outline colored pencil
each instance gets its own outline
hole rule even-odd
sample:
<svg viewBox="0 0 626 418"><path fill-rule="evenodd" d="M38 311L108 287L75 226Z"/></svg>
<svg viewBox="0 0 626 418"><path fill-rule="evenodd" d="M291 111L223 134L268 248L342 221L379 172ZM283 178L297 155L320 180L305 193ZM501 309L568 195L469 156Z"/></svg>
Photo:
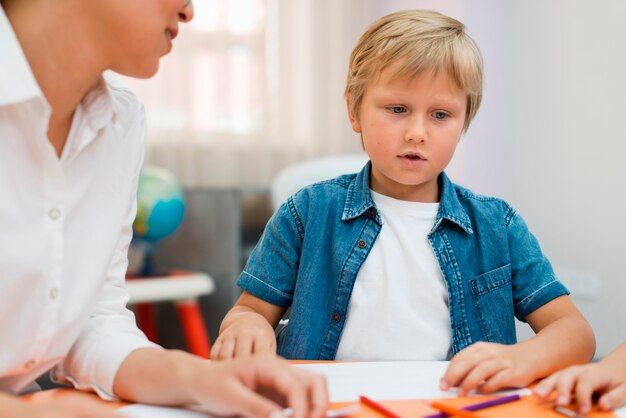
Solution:
<svg viewBox="0 0 626 418"><path fill-rule="evenodd" d="M519 394L517 394L499 397L482 402L462 407L461 409L467 411L475 411L507 403L521 399L521 397ZM448 414L444 413L438 413L436 414L429 415L424 418L445 418L449 416Z"/></svg>
<svg viewBox="0 0 626 418"><path fill-rule="evenodd" d="M441 403L437 401L432 401L434 402L430 402L430 406L443 412L451 416L456 416L464 418L480 418L480 416L473 412L457 408Z"/></svg>
<svg viewBox="0 0 626 418"><path fill-rule="evenodd" d="M359 401L389 418L401 418L401 417L381 404L365 396L361 395Z"/></svg>

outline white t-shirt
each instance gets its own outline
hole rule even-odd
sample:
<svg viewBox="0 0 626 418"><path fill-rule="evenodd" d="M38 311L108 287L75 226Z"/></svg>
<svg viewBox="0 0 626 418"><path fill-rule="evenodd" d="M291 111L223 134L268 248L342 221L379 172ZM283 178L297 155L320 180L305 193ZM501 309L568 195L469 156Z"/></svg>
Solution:
<svg viewBox="0 0 626 418"><path fill-rule="evenodd" d="M80 389L93 389L104 397L112 397L114 377L121 363L131 351L141 347L153 346L136 327L133 314L125 307L128 297L125 287L126 256L136 209L135 199L138 176L143 160L144 115L142 106L131 92L102 80L82 101L75 113L66 145L60 158L47 138L50 108L39 88L4 12L0 9L0 334L0 391L17 393L51 368L56 379L72 383Z"/></svg>
<svg viewBox="0 0 626 418"><path fill-rule="evenodd" d="M367 258L359 271L350 300L345 324L336 356L337 360L447 360L451 349L451 334L448 304L448 295L441 271L427 237L434 224L439 203L422 203L397 200L371 191L372 196L383 222L383 226Z"/></svg>

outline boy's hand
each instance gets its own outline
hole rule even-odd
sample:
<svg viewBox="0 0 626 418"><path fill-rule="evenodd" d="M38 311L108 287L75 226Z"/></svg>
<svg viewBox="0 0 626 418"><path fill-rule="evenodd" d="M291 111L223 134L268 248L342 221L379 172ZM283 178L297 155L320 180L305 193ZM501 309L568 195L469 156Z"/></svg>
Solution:
<svg viewBox="0 0 626 418"><path fill-rule="evenodd" d="M615 351L599 362L580 366L573 366L555 373L541 382L535 389L535 394L546 399L553 391L557 392L556 404L561 405L571 404L574 400L578 403L580 413L585 414L590 412L592 405L592 394L597 393L601 394L597 404L603 410L610 410L626 404L626 342Z"/></svg>
<svg viewBox="0 0 626 418"><path fill-rule="evenodd" d="M273 328L263 316L254 312L239 312L231 316L229 325L220 334L213 346L211 352L211 359L218 360L226 360L234 358L242 358L261 353L276 353L276 337Z"/></svg>
<svg viewBox="0 0 626 418"><path fill-rule="evenodd" d="M453 358L440 382L441 390L447 390L451 387L458 386L458 396L466 396L472 389L476 389L480 392L491 392L506 387L523 387L535 380L532 371L532 358L519 344L513 345L505 345L493 343L478 342L462 350Z"/></svg>
<svg viewBox="0 0 626 418"><path fill-rule="evenodd" d="M592 356L595 349L595 340L591 328L580 312L567 296L559 296L527 315L525 319L537 334L529 340L512 345L481 342L472 345L459 352L452 360L440 383L441 389L446 390L453 386L459 386L459 395L464 396L471 390L476 388L480 392L490 392L507 387L523 387L538 379L567 366L588 361ZM566 339L569 344L562 344Z"/></svg>
<svg viewBox="0 0 626 418"><path fill-rule="evenodd" d="M251 418L268 418L271 414L280 412L285 406L293 409L293 418L318 418L323 415L328 402L326 382L322 376L295 368L283 360L273 355L260 355L241 360L205 363L196 369L188 387L192 392L192 396L195 400L194 405L201 410L220 416L241 416Z"/></svg>

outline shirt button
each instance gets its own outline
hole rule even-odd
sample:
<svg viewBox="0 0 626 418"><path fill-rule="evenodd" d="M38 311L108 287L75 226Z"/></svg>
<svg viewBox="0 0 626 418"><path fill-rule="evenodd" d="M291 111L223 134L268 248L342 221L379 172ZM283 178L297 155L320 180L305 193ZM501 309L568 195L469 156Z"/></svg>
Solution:
<svg viewBox="0 0 626 418"><path fill-rule="evenodd" d="M332 320L335 322L340 322L338 321L342 318L341 317L338 313L334 313L332 317Z"/></svg>
<svg viewBox="0 0 626 418"><path fill-rule="evenodd" d="M362 249L366 247L366 242L363 240L359 240L357 244L359 248L361 248Z"/></svg>
<svg viewBox="0 0 626 418"><path fill-rule="evenodd" d="M58 287L57 289L56 287L51 289L49 294L50 298L50 299L54 300L58 297L59 293Z"/></svg>
<svg viewBox="0 0 626 418"><path fill-rule="evenodd" d="M24 368L29 369L33 367L36 363L37 362L33 359L29 359L24 365Z"/></svg>
<svg viewBox="0 0 626 418"><path fill-rule="evenodd" d="M48 213L49 217L53 220L57 220L61 215L61 211L57 208L52 208Z"/></svg>
<svg viewBox="0 0 626 418"><path fill-rule="evenodd" d="M370 208L368 211L369 216L373 218L376 216L376 209L374 208Z"/></svg>

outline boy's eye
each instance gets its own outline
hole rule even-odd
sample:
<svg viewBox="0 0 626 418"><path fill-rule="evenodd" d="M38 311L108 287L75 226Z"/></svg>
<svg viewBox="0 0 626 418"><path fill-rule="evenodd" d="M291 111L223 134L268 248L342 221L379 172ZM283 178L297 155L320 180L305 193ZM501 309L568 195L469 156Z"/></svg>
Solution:
<svg viewBox="0 0 626 418"><path fill-rule="evenodd" d="M447 113L440 111L436 112L434 112L433 115L437 120L443 120L447 118L448 117Z"/></svg>
<svg viewBox="0 0 626 418"><path fill-rule="evenodd" d="M400 114L406 112L406 108L402 106L392 106L388 108L389 110L390 111L395 114Z"/></svg>

